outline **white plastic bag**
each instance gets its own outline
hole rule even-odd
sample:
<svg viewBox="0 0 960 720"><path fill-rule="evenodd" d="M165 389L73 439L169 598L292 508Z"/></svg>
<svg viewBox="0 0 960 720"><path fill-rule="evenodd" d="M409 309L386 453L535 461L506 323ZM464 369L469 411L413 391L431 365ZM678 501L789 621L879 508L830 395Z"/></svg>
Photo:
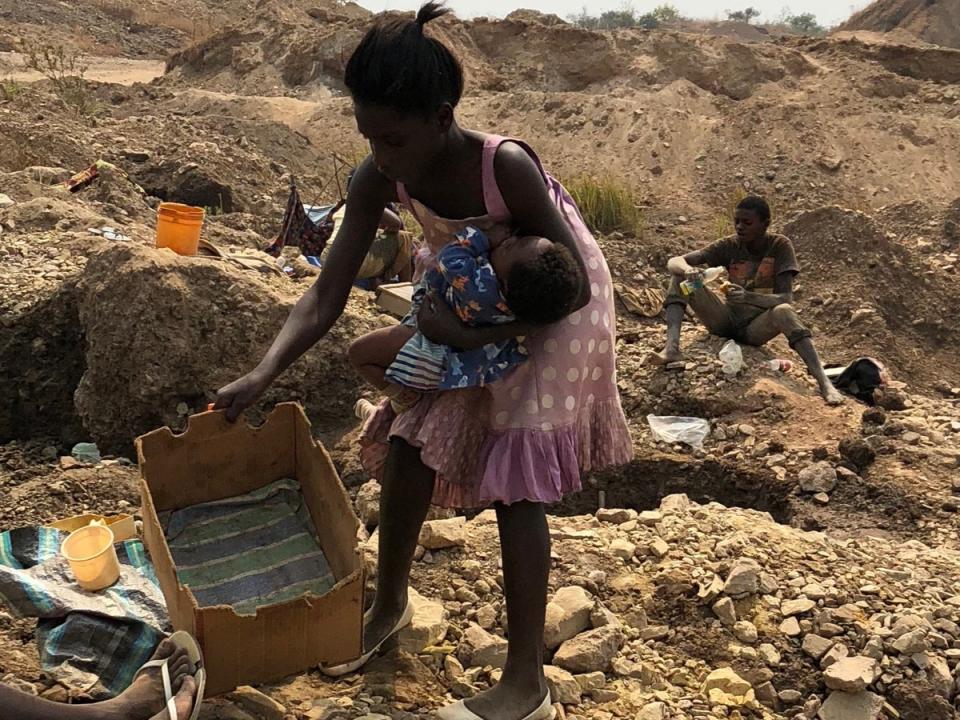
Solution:
<svg viewBox="0 0 960 720"><path fill-rule="evenodd" d="M739 373L743 366L743 357L741 347L733 340L729 340L724 344L719 353L719 358L723 365L722 370L725 375L732 377Z"/></svg>
<svg viewBox="0 0 960 720"><path fill-rule="evenodd" d="M672 444L679 442L684 443L698 450L702 449L704 441L710 433L710 422L701 418L669 416L656 416L651 414L646 416L653 435L656 440Z"/></svg>

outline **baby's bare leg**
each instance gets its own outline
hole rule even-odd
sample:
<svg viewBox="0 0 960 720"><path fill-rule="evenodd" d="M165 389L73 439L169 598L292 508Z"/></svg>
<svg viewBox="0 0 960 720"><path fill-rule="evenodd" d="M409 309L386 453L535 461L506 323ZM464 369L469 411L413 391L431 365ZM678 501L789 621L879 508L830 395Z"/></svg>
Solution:
<svg viewBox="0 0 960 720"><path fill-rule="evenodd" d="M391 383L385 379L386 369L392 364L403 345L414 335L414 329L403 325L395 325L373 331L355 340L348 349L348 358L361 377L377 389L385 391Z"/></svg>

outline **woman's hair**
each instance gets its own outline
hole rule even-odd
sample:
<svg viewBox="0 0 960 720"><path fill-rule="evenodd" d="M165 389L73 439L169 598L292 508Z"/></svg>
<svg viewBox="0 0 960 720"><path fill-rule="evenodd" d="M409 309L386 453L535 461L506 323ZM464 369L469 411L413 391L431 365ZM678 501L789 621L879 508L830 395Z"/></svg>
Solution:
<svg viewBox="0 0 960 720"><path fill-rule="evenodd" d="M550 324L558 321L570 313L576 301L585 278L569 250L561 245L553 244L533 260L514 264L507 276L505 299L511 311L518 319L538 325Z"/></svg>
<svg viewBox="0 0 960 720"><path fill-rule="evenodd" d="M457 59L443 43L424 34L424 26L429 22L447 14L451 11L438 2L428 2L419 9L415 19L392 17L378 22L366 34L349 59L345 73L345 83L355 102L379 105L401 112L426 116L438 109L446 102L455 107L461 98L464 84L462 67Z"/></svg>
<svg viewBox="0 0 960 720"><path fill-rule="evenodd" d="M769 205L765 199L756 195L748 195L741 200L737 205L737 209L741 209L755 212L758 217L763 221L769 223L771 216Z"/></svg>

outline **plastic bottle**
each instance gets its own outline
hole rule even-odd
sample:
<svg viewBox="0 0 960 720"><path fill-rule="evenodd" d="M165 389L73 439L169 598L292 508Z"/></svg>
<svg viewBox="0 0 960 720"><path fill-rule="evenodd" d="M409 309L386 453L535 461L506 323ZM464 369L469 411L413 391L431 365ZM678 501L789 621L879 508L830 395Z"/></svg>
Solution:
<svg viewBox="0 0 960 720"><path fill-rule="evenodd" d="M694 281L688 280L681 281L681 290L685 295L689 295L707 285L713 283L726 273L726 269L722 267L712 267L705 270L702 274L702 278Z"/></svg>
<svg viewBox="0 0 960 720"><path fill-rule="evenodd" d="M722 370L725 375L730 376L734 376L739 373L743 366L743 357L741 347L733 340L728 340L721 349L719 353L719 358L722 363Z"/></svg>

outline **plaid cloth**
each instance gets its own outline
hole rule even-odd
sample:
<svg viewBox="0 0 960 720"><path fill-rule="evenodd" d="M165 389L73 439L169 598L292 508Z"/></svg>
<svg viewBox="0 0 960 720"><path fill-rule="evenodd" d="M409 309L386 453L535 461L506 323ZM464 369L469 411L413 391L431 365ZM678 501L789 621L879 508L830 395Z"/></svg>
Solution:
<svg viewBox="0 0 960 720"><path fill-rule="evenodd" d="M343 199L334 205L321 207L306 207L302 202L295 181L291 179L291 189L280 232L272 244L266 248L265 252L275 257L279 256L286 245L291 244L300 248L302 254L306 256L320 256L334 230L333 214L344 204Z"/></svg>
<svg viewBox="0 0 960 720"><path fill-rule="evenodd" d="M77 693L100 699L116 696L129 686L136 672L150 657L170 627L165 602L158 585L153 567L140 540L131 540L115 545L121 566L121 577L113 587L94 593L84 591L75 583L67 562L59 553L60 546L68 533L45 527L28 527L0 533L0 605L17 616L38 618L37 637L42 668L49 676Z"/></svg>
<svg viewBox="0 0 960 720"><path fill-rule="evenodd" d="M313 523L296 480L287 479L275 482L242 496L192 506L163 515L161 519L180 583L189 586L201 607L229 605L239 614L254 614L258 606L281 603L308 594L323 595L334 585L335 580L319 543Z"/></svg>

